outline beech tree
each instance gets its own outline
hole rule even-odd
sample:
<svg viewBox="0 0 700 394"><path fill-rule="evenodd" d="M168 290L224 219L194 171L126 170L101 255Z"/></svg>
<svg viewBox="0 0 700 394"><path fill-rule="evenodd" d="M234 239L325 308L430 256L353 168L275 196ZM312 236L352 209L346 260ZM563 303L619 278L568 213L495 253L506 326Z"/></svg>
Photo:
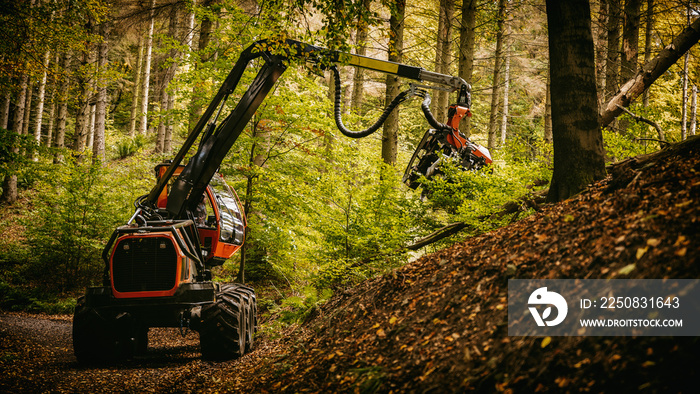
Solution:
<svg viewBox="0 0 700 394"><path fill-rule="evenodd" d="M405 0L396 0L395 5L391 10L390 25L389 33L388 60L395 62L402 62L403 54ZM385 163L390 164L396 164L398 138L399 110L397 107L387 118L383 127L382 146L382 158ZM401 82L397 76L386 75L386 104L388 105L394 97L400 93L401 86Z"/></svg>
<svg viewBox="0 0 700 394"><path fill-rule="evenodd" d="M498 6L497 23L497 30L495 58L493 72L491 103L488 134L488 148L493 149L496 147L498 127L498 109L500 98L500 78L503 59L504 24L506 16L506 0L499 0Z"/></svg>
<svg viewBox="0 0 700 394"><path fill-rule="evenodd" d="M582 190L590 183L605 176L605 169L602 133L598 119L598 105L595 73L594 50L591 28L590 6L587 0L572 0L564 2L555 0L547 0L546 5L549 34L549 44L554 154L554 170L547 200L553 202L566 199Z"/></svg>
<svg viewBox="0 0 700 394"><path fill-rule="evenodd" d="M152 0L150 4L150 18L145 42L144 53L145 51L144 60L141 93L141 109L139 130L139 134L144 135L146 134L148 127L148 120L149 92L151 68L153 40L155 17L154 12L155 4L155 0Z"/></svg>
<svg viewBox="0 0 700 394"><path fill-rule="evenodd" d="M450 74L449 66L451 62L452 30L454 15L454 0L440 0L439 9L438 28L437 33L435 63L435 71L439 73L446 74ZM449 96L448 92L444 91L436 91L432 106L432 110L438 120L441 121L446 121Z"/></svg>
<svg viewBox="0 0 700 394"><path fill-rule="evenodd" d="M476 18L476 0L464 0L461 8L460 38L458 62L458 75L467 82L471 84L474 65L474 52L475 40ZM471 117L464 116L460 124L460 130L468 136L470 135Z"/></svg>

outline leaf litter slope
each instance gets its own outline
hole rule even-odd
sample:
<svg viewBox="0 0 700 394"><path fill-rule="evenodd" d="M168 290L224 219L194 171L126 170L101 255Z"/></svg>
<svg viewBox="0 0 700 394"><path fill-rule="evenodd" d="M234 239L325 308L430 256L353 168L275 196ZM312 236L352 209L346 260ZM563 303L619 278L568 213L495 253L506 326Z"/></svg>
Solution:
<svg viewBox="0 0 700 394"><path fill-rule="evenodd" d="M507 227L469 239L332 298L313 319L283 339L259 361L258 370L228 388L275 392L326 392L349 391L369 392L544 391L602 391L641 389L660 391L690 391L696 385L693 373L700 347L696 337L507 337L507 280L534 278L699 278L698 257L699 253L700 138L647 157L636 158L613 166L607 179L592 185L573 199L543 208L540 212Z"/></svg>

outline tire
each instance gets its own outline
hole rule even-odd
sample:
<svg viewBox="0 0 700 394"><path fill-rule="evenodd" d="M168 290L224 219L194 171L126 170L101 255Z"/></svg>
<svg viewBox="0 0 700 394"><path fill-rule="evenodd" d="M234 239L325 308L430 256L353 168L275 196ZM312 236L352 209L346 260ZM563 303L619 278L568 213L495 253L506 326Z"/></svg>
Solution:
<svg viewBox="0 0 700 394"><path fill-rule="evenodd" d="M72 334L74 353L79 363L88 365L93 364L100 364L112 361L118 357L118 353L116 336L108 320L98 313L95 309L86 306L84 296L78 300L76 307L73 320Z"/></svg>
<svg viewBox="0 0 700 394"><path fill-rule="evenodd" d="M254 289L244 285L239 285L238 291L243 293L247 299L246 340L246 352L252 351L254 347L254 336L257 331L257 304L256 295Z"/></svg>
<svg viewBox="0 0 700 394"><path fill-rule="evenodd" d="M238 286L231 284L224 284L216 296L216 301L209 305L202 307L201 316L201 324L199 328L201 352L204 359L213 360L225 360L240 357L246 352L246 322L247 318L246 307L246 299L243 293L238 291Z"/></svg>
<svg viewBox="0 0 700 394"><path fill-rule="evenodd" d="M72 335L74 352L79 364L90 365L110 363L130 358L136 354L143 354L147 351L148 328L140 326L128 313L122 313L117 316L107 315L94 308L86 306L85 297L80 297L77 302L73 320Z"/></svg>

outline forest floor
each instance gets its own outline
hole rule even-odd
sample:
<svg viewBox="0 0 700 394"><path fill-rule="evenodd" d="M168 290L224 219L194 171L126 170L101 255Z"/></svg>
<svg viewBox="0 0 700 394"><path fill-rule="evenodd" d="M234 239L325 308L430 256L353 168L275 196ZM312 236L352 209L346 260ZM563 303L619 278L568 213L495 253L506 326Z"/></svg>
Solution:
<svg viewBox="0 0 700 394"><path fill-rule="evenodd" d="M700 278L700 137L666 151L617 164L609 170L609 176L573 198L558 204L542 206L538 213L495 231L471 238L334 296L301 325L292 326L274 340L265 334L256 339L256 350L240 359L221 363L200 361L195 333L180 338L176 330L152 329L149 337L151 346L146 357L106 368L80 368L71 353L70 318L0 314L0 392L56 391L175 392L207 391L234 392L457 392L472 390L482 392L644 391L653 392L697 392L695 374L700 345L699 337L509 337L507 331L507 279Z"/></svg>

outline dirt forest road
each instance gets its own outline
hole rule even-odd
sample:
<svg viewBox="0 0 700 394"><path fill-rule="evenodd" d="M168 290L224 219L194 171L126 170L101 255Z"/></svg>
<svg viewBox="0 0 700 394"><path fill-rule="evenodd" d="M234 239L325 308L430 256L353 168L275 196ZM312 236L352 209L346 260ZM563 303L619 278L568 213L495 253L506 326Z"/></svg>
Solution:
<svg viewBox="0 0 700 394"><path fill-rule="evenodd" d="M227 391L226 387L228 379L236 379L236 375L245 372L250 356L245 356L239 360L217 363L200 360L198 335L190 330L183 339L178 329L151 329L149 333L149 351L145 356L126 362L111 366L89 368L78 365L73 353L71 336L72 324L70 316L47 316L0 312L0 393L36 393L40 392L67 393L198 392Z"/></svg>

